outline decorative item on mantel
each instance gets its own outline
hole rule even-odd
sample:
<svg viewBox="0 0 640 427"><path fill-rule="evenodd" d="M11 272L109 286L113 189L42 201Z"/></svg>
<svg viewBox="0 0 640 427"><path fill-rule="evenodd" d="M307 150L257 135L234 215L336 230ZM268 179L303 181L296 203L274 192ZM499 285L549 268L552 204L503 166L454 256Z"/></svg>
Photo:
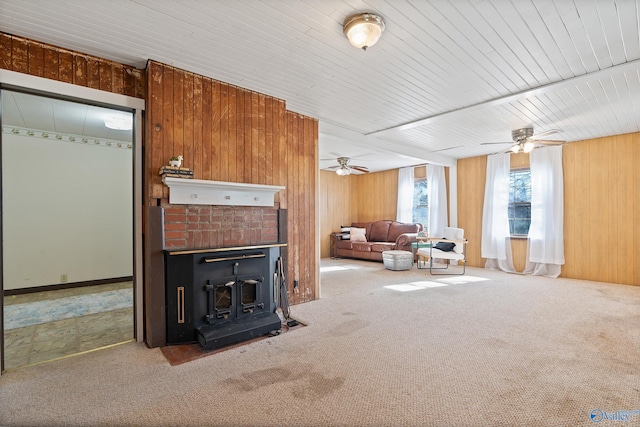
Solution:
<svg viewBox="0 0 640 427"><path fill-rule="evenodd" d="M176 156L170 158L169 162L169 166L164 166L159 169L159 174L162 178L166 177L179 178L193 179L193 170L186 168L181 167L183 156L182 155Z"/></svg>

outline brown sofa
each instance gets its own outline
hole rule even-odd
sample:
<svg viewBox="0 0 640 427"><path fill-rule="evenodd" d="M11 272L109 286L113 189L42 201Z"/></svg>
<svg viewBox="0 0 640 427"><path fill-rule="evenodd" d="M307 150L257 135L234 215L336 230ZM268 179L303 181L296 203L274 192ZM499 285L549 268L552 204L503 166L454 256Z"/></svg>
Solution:
<svg viewBox="0 0 640 427"><path fill-rule="evenodd" d="M422 224L411 224L388 220L377 221L361 223L352 223L351 227L364 228L367 242L357 242L349 240L337 240L334 254L338 257L342 257L355 258L369 260L382 261L382 252L390 250L400 250L411 251L411 243L416 241L417 235L423 229Z"/></svg>

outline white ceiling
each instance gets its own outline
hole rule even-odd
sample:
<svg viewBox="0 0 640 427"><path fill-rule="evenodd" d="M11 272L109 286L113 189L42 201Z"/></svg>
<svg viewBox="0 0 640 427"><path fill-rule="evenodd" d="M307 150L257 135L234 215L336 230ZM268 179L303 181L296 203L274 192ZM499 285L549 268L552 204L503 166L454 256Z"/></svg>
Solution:
<svg viewBox="0 0 640 427"><path fill-rule="evenodd" d="M556 128L564 132L553 137L570 141L640 131L640 6L638 0L169 0L60 0L45 2L37 0L0 0L0 28L6 32L143 68L148 58L286 100L287 109L320 119L319 157L321 169L335 164L335 157L346 156L374 171L427 162L453 164L455 159L490 154L510 145L481 145L487 142L509 142L514 129L533 126L536 133ZM344 18L354 13L367 11L383 15L387 28L379 42L365 52L352 47L341 32Z"/></svg>

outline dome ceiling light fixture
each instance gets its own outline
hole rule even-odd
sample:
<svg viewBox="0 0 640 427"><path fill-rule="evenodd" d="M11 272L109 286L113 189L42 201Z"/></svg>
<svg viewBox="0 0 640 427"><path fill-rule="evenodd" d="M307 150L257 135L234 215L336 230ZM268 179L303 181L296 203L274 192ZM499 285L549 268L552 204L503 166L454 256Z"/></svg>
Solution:
<svg viewBox="0 0 640 427"><path fill-rule="evenodd" d="M373 46L380 38L385 28L384 20L381 16L371 13L363 13L351 16L345 19L343 26L343 30L344 34L353 46L365 50L369 47Z"/></svg>
<svg viewBox="0 0 640 427"><path fill-rule="evenodd" d="M126 114L122 113L120 114L112 114L105 117L104 120L105 127L116 130L131 130L133 125L133 118L131 114Z"/></svg>

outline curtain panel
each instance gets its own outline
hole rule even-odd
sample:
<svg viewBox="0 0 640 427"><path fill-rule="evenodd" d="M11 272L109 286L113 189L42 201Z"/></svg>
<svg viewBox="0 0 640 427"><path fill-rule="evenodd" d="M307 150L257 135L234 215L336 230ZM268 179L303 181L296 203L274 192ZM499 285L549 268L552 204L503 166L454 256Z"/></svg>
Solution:
<svg viewBox="0 0 640 427"><path fill-rule="evenodd" d="M414 167L406 167L404 168L400 168L398 172L398 185L397 208L397 221L407 223L413 223L413 206L414 184Z"/></svg>
<svg viewBox="0 0 640 427"><path fill-rule="evenodd" d="M448 225L448 214L447 203L446 184L444 166L434 165L429 164L426 166L427 176L428 206L428 222L427 226L428 236L437 237L443 236L444 230Z"/></svg>
<svg viewBox="0 0 640 427"><path fill-rule="evenodd" d="M527 263L524 274L541 275L555 278L560 275L561 267L565 262L564 253L564 190L562 160L562 146L534 149L530 154L531 184L531 223L528 236L529 240Z"/></svg>
<svg viewBox="0 0 640 427"><path fill-rule="evenodd" d="M484 268L511 272L515 272L512 259L508 216L510 169L510 154L502 153L487 156L487 166L482 225L481 256L487 260Z"/></svg>

